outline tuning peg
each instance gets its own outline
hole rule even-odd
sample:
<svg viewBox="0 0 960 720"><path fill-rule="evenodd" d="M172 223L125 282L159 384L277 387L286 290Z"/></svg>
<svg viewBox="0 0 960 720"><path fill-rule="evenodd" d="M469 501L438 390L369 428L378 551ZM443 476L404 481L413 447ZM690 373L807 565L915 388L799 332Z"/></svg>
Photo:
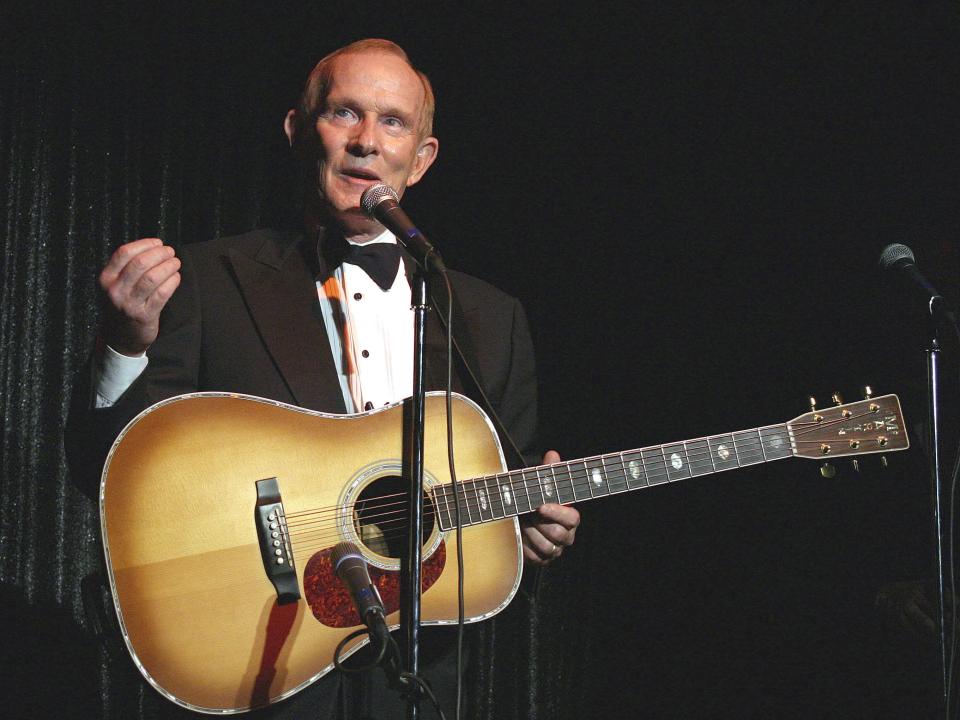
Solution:
<svg viewBox="0 0 960 720"><path fill-rule="evenodd" d="M815 397L813 396L809 396L808 399L809 404L811 411L815 411L817 410L816 405L817 401Z"/></svg>
<svg viewBox="0 0 960 720"><path fill-rule="evenodd" d="M831 398L834 404L839 405L843 405L843 397L839 391L835 391L831 394Z"/></svg>
<svg viewBox="0 0 960 720"><path fill-rule="evenodd" d="M836 470L835 466L828 462L826 462L821 465L820 469L820 473L824 478L829 479L833 478L836 474Z"/></svg>
<svg viewBox="0 0 960 720"><path fill-rule="evenodd" d="M855 473L859 474L860 472L859 460L857 458L853 458L851 462L852 467Z"/></svg>
<svg viewBox="0 0 960 720"><path fill-rule="evenodd" d="M888 468L888 461L886 456L881 454L880 458L880 462L881 466L884 470Z"/></svg>
<svg viewBox="0 0 960 720"><path fill-rule="evenodd" d="M862 389L864 399L871 399L873 396L873 388L869 385L865 385Z"/></svg>

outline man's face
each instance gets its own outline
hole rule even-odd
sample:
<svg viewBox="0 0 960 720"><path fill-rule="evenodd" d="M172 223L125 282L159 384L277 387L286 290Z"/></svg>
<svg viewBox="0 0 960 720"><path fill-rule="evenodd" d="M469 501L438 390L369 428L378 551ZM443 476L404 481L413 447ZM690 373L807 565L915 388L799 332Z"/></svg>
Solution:
<svg viewBox="0 0 960 720"><path fill-rule="evenodd" d="M330 87L315 124L318 141L318 193L327 215L349 235L378 233L381 228L359 210L360 197L366 188L377 183L386 183L402 195L406 187L415 184L432 164L437 152L436 138L421 138L419 124L424 91L418 76L401 58L388 54L367 52L340 56L334 60Z"/></svg>

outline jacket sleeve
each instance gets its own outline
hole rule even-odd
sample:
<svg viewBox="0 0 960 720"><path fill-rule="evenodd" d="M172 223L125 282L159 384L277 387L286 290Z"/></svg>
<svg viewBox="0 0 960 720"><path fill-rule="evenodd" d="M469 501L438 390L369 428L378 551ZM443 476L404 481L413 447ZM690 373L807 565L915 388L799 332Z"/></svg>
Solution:
<svg viewBox="0 0 960 720"><path fill-rule="evenodd" d="M112 407L95 409L95 354L91 354L76 377L64 434L64 444L73 480L89 497L97 498L102 469L113 442L126 425L141 412L157 402L175 395L196 391L198 386L201 320L195 274L186 248L179 251L182 262L180 285L162 312L158 338L147 351L148 366Z"/></svg>

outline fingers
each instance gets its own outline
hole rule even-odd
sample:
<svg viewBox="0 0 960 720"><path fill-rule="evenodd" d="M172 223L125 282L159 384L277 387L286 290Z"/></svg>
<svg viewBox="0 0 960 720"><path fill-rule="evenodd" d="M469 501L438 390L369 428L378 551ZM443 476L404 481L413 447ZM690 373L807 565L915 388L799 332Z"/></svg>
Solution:
<svg viewBox="0 0 960 720"><path fill-rule="evenodd" d="M163 242L158 238L142 238L122 245L115 250L101 274L101 286L105 283L111 284L127 264L136 256L148 250L163 247Z"/></svg>
<svg viewBox="0 0 960 720"><path fill-rule="evenodd" d="M579 512L574 508L551 503L542 506L535 512L524 518L522 533L524 555L525 559L536 564L544 565L559 557L565 548L573 544L580 519Z"/></svg>
<svg viewBox="0 0 960 720"><path fill-rule="evenodd" d="M99 284L109 298L112 312L107 313L103 330L104 339L116 350L130 354L142 353L156 338L159 327L159 314L179 285L181 264L172 247L166 246L158 238L145 238L123 245L115 251L99 276Z"/></svg>
<svg viewBox="0 0 960 720"><path fill-rule="evenodd" d="M561 461L561 458L558 452L554 450L548 450L544 455L542 464L547 465L557 463Z"/></svg>

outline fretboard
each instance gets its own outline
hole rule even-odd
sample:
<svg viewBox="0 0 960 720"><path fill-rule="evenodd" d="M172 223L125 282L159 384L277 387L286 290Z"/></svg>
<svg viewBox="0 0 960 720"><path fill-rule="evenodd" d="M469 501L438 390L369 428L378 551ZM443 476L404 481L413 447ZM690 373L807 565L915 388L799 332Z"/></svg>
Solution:
<svg viewBox="0 0 960 720"><path fill-rule="evenodd" d="M471 479L460 482L460 512L463 527L528 513L545 503L574 503L781 459L794 456L794 444L787 423L754 429L539 466ZM452 485L434 487L432 492L441 529L450 530L456 526L456 506Z"/></svg>

